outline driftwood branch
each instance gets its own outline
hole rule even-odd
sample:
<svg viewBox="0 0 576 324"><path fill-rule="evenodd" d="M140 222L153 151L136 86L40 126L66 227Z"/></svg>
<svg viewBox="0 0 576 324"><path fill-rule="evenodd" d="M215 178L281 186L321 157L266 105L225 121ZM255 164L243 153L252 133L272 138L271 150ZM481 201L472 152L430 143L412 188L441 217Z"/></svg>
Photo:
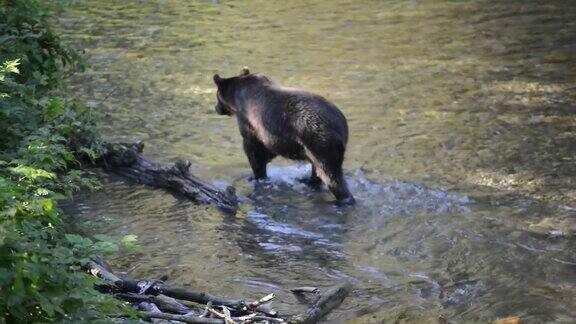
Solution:
<svg viewBox="0 0 576 324"><path fill-rule="evenodd" d="M187 323L198 324L225 324L224 320L220 319L199 317L197 316L182 315L178 315L166 313L159 313L151 311L147 311L143 312L140 312L140 314L143 318L150 319L154 318L167 320L176 321Z"/></svg>
<svg viewBox="0 0 576 324"><path fill-rule="evenodd" d="M119 299L125 300L134 303L150 303L156 305L161 311L170 313L179 314L190 314L193 310L189 307L172 298L162 295L155 296L151 295L141 295L130 293L118 293L113 296Z"/></svg>
<svg viewBox="0 0 576 324"><path fill-rule="evenodd" d="M221 190L205 182L191 174L189 170L191 163L185 160L179 160L170 164L163 164L151 161L143 156L142 153L144 146L143 141L130 144L126 143L121 143L107 144L106 151L101 160L104 167L122 176L137 182L155 187L168 189L184 196L200 204L213 204L229 211L237 211L238 205L234 187L229 186L226 190Z"/></svg>
<svg viewBox="0 0 576 324"><path fill-rule="evenodd" d="M332 288L320 295L320 298L303 314L290 318L288 322L292 324L310 324L318 322L331 311L339 306L352 290L352 286L348 281Z"/></svg>
<svg viewBox="0 0 576 324"><path fill-rule="evenodd" d="M146 302L142 302L137 306L138 310L145 312L159 313L163 313L162 312L155 304ZM165 324L167 320L155 318L145 318L148 320L152 323L155 324Z"/></svg>
<svg viewBox="0 0 576 324"><path fill-rule="evenodd" d="M258 300L252 302L248 304L245 308L246 310L248 309L252 310L254 309L258 309L260 306L270 302L272 300L276 297L276 295L272 293L265 296Z"/></svg>
<svg viewBox="0 0 576 324"><path fill-rule="evenodd" d="M183 288L178 288L167 285L160 281L135 280L131 279L123 279L121 283L117 284L117 287L123 292L158 295L160 294L177 299L189 301L201 304L207 304L210 302L215 306L224 306L241 309L248 305L242 300L229 299L202 292L198 292ZM142 287L146 287L149 286L143 291Z"/></svg>

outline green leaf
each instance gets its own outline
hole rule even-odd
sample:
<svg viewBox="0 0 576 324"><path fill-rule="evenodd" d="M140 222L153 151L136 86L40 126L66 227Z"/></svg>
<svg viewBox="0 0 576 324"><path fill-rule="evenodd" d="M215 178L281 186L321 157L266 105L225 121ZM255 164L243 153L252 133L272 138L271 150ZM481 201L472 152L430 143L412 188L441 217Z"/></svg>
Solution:
<svg viewBox="0 0 576 324"><path fill-rule="evenodd" d="M105 242L98 242L94 244L94 249L95 249L97 253L108 254L115 253L119 251L119 247L115 243L107 241Z"/></svg>
<svg viewBox="0 0 576 324"><path fill-rule="evenodd" d="M94 243L89 239L75 234L66 234L65 237L68 242L74 245L81 247L88 247Z"/></svg>
<svg viewBox="0 0 576 324"><path fill-rule="evenodd" d="M50 199L42 199L41 202L42 207L45 212L48 213L52 212L53 210L54 204L52 200Z"/></svg>
<svg viewBox="0 0 576 324"><path fill-rule="evenodd" d="M53 303L41 294L37 293L36 296L38 299L41 307L43 311L45 311L47 315L51 317L55 315L55 311L59 310L59 307Z"/></svg>
<svg viewBox="0 0 576 324"><path fill-rule="evenodd" d="M48 196L51 192L51 191L45 188L39 188L37 189L35 194L38 196Z"/></svg>
<svg viewBox="0 0 576 324"><path fill-rule="evenodd" d="M44 120L48 121L52 121L60 116L65 112L65 108L61 101L57 99L53 99L47 107L46 112L44 116Z"/></svg>
<svg viewBox="0 0 576 324"><path fill-rule="evenodd" d="M18 73L20 72L18 68L18 67L20 64L20 59L15 59L17 60L8 61L4 62L3 66L1 71L4 71L10 73Z"/></svg>
<svg viewBox="0 0 576 324"><path fill-rule="evenodd" d="M131 235L126 235L121 239L121 243L126 246L131 246L137 244L137 235L129 234Z"/></svg>
<svg viewBox="0 0 576 324"><path fill-rule="evenodd" d="M144 250L142 246L138 244L137 237L136 235L125 235L121 240L120 242L124 248L133 253L140 253Z"/></svg>
<svg viewBox="0 0 576 324"><path fill-rule="evenodd" d="M42 169L30 167L28 166L18 165L18 166L10 168L8 169L11 171L17 174L19 174L27 178L34 180L40 178L53 179L55 178L55 174Z"/></svg>
<svg viewBox="0 0 576 324"><path fill-rule="evenodd" d="M102 234L97 234L93 236L96 240L101 241L112 241L112 238L110 236Z"/></svg>

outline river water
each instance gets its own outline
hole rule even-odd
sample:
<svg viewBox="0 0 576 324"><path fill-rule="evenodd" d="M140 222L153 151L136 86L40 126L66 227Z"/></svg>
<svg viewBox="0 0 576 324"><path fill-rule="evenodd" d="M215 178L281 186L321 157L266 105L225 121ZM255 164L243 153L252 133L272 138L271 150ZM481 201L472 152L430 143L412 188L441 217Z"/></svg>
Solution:
<svg viewBox="0 0 576 324"><path fill-rule="evenodd" d="M74 211L88 219L108 220L104 230L112 234L137 234L146 252L122 256L113 262L122 270L132 268L132 277L157 278L166 274L170 283L233 297L258 298L272 291L279 296L273 305L284 314L303 310L306 303L285 291L288 287L308 285L324 288L348 279L356 287L351 297L328 318L330 322L376 323L387 322L491 322L500 317L519 316L527 323L574 322L576 317L576 104L576 3L572 1L276 1L96 0L78 2L58 20L65 39L84 51L91 68L73 80L73 90L92 107L103 134L111 141L144 140L146 155L157 160L190 159L193 173L219 186L235 185L243 203L238 215L227 215L210 206L197 206L163 191L130 184L113 176L104 175L104 191L79 196ZM353 208L337 208L328 192L313 192L296 180L310 172L309 166L279 159L269 165L270 180L257 186L247 181L250 171L234 119L216 115L213 73L229 76L237 74L244 65L283 84L320 93L337 104L348 118L351 133L345 165L347 180L359 204Z"/></svg>

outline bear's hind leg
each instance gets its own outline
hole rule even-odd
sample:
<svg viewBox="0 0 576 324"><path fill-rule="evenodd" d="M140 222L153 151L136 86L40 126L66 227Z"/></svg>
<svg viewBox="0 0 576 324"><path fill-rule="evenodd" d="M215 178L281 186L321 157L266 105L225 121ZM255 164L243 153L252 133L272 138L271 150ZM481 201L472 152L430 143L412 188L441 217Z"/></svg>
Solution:
<svg viewBox="0 0 576 324"><path fill-rule="evenodd" d="M311 161L312 168L310 176L306 178L299 179L299 181L314 189L320 189L322 182L321 178L318 175L316 169L313 162Z"/></svg>
<svg viewBox="0 0 576 324"><path fill-rule="evenodd" d="M316 168L312 162L312 167L311 174L310 178L308 180L308 184L311 186L317 186L321 185L322 181L318 175L317 172Z"/></svg>
<svg viewBox="0 0 576 324"><path fill-rule="evenodd" d="M350 205L355 203L355 199L348 189L345 181L343 176L342 165L325 165L323 170L327 176L325 182L327 184L328 188L335 197L338 203L344 205Z"/></svg>
<svg viewBox="0 0 576 324"><path fill-rule="evenodd" d="M266 148L263 143L256 139L248 138L244 138L243 144L245 153L247 156L255 178L256 180L263 179L267 177L266 166L276 155Z"/></svg>
<svg viewBox="0 0 576 324"><path fill-rule="evenodd" d="M342 164L344 159L344 149L338 149L326 148L323 150L318 150L317 153L307 149L307 154L313 165L313 172L326 184L328 188L335 197L338 203L347 205L356 203L353 196L348 189L343 176Z"/></svg>

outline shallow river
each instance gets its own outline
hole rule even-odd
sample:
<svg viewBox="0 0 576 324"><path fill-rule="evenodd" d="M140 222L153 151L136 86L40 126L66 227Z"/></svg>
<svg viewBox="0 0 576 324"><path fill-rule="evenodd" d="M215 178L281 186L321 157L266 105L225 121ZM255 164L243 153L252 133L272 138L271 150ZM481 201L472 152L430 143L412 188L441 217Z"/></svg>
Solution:
<svg viewBox="0 0 576 324"><path fill-rule="evenodd" d="M73 80L74 91L89 103L106 138L111 141L144 140L146 155L157 160L190 159L195 174L219 186L235 185L243 202L238 215L227 215L210 206L196 206L162 191L130 184L112 176L105 176L103 192L78 196L75 211L84 218L110 220L104 230L113 234L137 234L146 252L115 259L114 264L134 277L155 278L168 274L168 282L227 296L257 298L271 291L279 295L273 306L284 314L304 309L304 303L285 291L288 287L310 285L324 288L347 279L356 287L351 297L328 320L360 323L401 322L490 322L499 317L519 316L527 322L574 322L576 311L576 6L574 1L444 1L272 1L99 0L77 2L58 22L68 41L85 51L91 69ZM347 180L359 203L353 208L337 208L328 192L313 192L296 180L310 172L309 166L278 159L268 167L270 180L255 188L246 178L251 174L234 119L216 115L213 73L229 76L237 74L244 65L285 85L312 90L334 101L348 117L351 135L345 165Z"/></svg>

